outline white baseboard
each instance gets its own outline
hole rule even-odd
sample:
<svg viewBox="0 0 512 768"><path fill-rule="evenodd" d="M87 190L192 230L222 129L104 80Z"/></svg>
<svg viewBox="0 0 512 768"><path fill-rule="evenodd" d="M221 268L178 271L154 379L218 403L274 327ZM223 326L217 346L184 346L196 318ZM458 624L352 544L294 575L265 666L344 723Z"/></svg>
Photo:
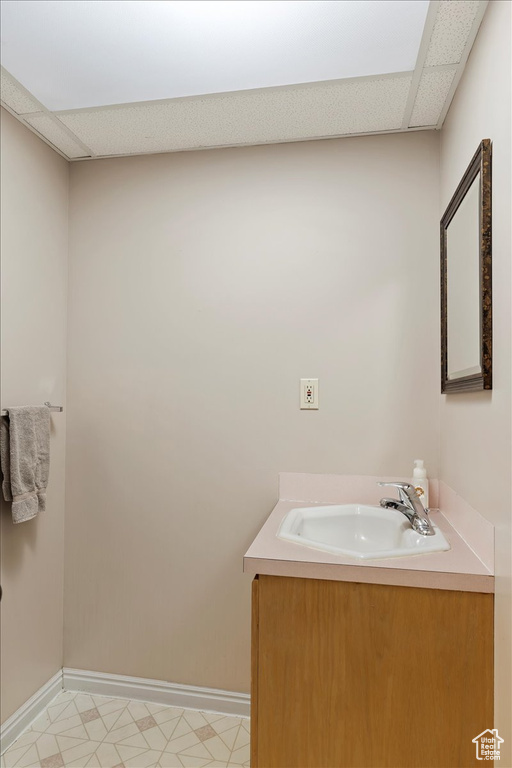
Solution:
<svg viewBox="0 0 512 768"><path fill-rule="evenodd" d="M65 668L60 670L0 726L0 753L3 754L29 725L42 713L45 708L62 690L79 691L111 697L135 699L175 707L213 712L227 715L247 717L250 715L250 695L209 688L175 684L156 680Z"/></svg>
<svg viewBox="0 0 512 768"><path fill-rule="evenodd" d="M62 691L63 685L63 677L62 670L60 670L49 680L12 715L0 726L0 753L4 753L27 727L40 715L48 704Z"/></svg>
<svg viewBox="0 0 512 768"><path fill-rule="evenodd" d="M209 688L184 685L149 679L74 669L63 668L63 686L65 690L84 692L111 697L135 699L163 705L207 711L228 715L248 717L250 713L250 695Z"/></svg>

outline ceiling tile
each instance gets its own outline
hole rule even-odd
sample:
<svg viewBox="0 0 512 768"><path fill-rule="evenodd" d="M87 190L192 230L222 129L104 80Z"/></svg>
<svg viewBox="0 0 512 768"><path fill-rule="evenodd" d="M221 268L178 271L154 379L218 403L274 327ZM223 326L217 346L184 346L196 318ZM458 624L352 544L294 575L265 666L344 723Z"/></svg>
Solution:
<svg viewBox="0 0 512 768"><path fill-rule="evenodd" d="M39 114L32 116L26 116L25 121L68 157L71 159L81 158L91 156L80 145L71 138L65 128L59 126L58 121L46 114Z"/></svg>
<svg viewBox="0 0 512 768"><path fill-rule="evenodd" d="M414 106L409 124L410 127L432 126L437 124L453 80L456 72L456 68L449 69L428 71L422 73L419 85Z"/></svg>
<svg viewBox="0 0 512 768"><path fill-rule="evenodd" d="M162 102L59 113L59 119L98 155L158 152L226 145L255 144L396 129L400 128L411 80L410 73L393 77L371 78L235 93L200 98L180 99Z"/></svg>
<svg viewBox="0 0 512 768"><path fill-rule="evenodd" d="M0 96L2 101L14 112L19 115L24 114L39 112L41 111L41 107L36 100L31 97L24 89L20 87L7 71L2 68L0 78Z"/></svg>
<svg viewBox="0 0 512 768"><path fill-rule="evenodd" d="M465 47L475 18L481 6L481 2L477 0L441 0L429 45L425 66L434 66L459 63Z"/></svg>

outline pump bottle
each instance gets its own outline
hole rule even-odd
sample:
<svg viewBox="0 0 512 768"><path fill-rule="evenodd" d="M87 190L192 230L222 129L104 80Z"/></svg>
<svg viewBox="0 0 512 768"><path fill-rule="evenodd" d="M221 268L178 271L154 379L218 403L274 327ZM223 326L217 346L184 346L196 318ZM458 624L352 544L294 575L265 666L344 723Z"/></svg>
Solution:
<svg viewBox="0 0 512 768"><path fill-rule="evenodd" d="M420 459L416 459L414 462L414 467L412 480L412 484L415 488L417 493L421 500L424 507L427 509L429 505L429 493L427 473L424 465L424 461Z"/></svg>

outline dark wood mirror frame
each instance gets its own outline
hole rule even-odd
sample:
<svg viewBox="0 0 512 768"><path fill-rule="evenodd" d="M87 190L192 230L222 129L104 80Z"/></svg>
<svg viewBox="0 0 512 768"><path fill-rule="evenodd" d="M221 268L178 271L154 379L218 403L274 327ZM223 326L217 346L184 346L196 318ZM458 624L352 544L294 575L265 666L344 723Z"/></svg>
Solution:
<svg viewBox="0 0 512 768"><path fill-rule="evenodd" d="M440 227L441 243L441 390L443 394L467 392L492 389L492 219L491 166L492 152L490 139L483 139L479 146L452 198L442 218ZM480 372L454 379L448 379L448 326L447 281L448 258L447 243L447 230L449 225L478 174L480 174L480 221L479 225L480 237L479 248L480 260Z"/></svg>

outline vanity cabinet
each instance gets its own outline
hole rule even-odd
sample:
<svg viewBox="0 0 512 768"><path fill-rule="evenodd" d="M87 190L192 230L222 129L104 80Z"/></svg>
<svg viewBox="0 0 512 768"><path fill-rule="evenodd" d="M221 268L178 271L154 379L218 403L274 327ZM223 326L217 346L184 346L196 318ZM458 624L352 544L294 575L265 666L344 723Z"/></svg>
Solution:
<svg viewBox="0 0 512 768"><path fill-rule="evenodd" d="M465 768L480 765L472 739L493 724L493 594L278 576L260 575L253 580L252 611L252 661L251 768Z"/></svg>

